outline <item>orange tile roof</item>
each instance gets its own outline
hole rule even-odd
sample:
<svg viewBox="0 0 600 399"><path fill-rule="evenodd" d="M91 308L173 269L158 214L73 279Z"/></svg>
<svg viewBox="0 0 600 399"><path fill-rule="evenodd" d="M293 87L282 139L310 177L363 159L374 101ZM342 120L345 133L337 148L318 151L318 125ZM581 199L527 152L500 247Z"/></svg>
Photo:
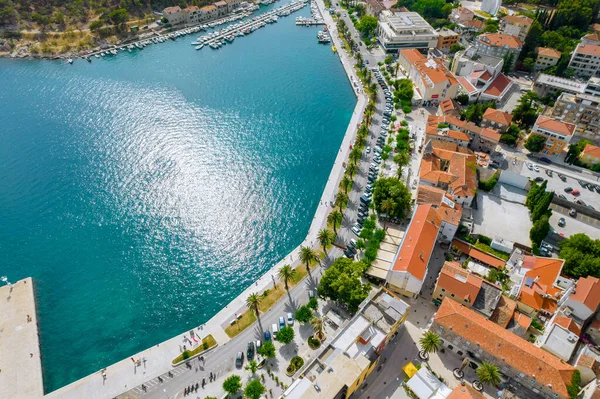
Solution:
<svg viewBox="0 0 600 399"><path fill-rule="evenodd" d="M483 281L480 277L475 276L464 269L456 262L445 262L440 272L436 286L449 292L461 300L467 299L469 303L473 303L479 292Z"/></svg>
<svg viewBox="0 0 600 399"><path fill-rule="evenodd" d="M182 9L178 6L174 6L172 7L168 7L163 10L164 13L174 13L182 11L180 10Z"/></svg>
<svg viewBox="0 0 600 399"><path fill-rule="evenodd" d="M499 73L493 81L487 88L483 93L493 96L500 96L506 89L506 88L512 84L512 81L507 77L503 73Z"/></svg>
<svg viewBox="0 0 600 399"><path fill-rule="evenodd" d="M485 70L485 71L479 78L479 79L487 82L488 81L492 78L492 75L488 72L490 71Z"/></svg>
<svg viewBox="0 0 600 399"><path fill-rule="evenodd" d="M470 385L459 385L448 395L447 399L483 399L486 397L476 390Z"/></svg>
<svg viewBox="0 0 600 399"><path fill-rule="evenodd" d="M421 76L429 78L433 84L437 84L447 82L451 85L455 85L458 84L456 78L446 67L440 59L433 59L422 59L418 60L413 63L414 68L419 72Z"/></svg>
<svg viewBox="0 0 600 399"><path fill-rule="evenodd" d="M593 312L595 312L600 304L600 280L597 278L589 276L590 277L580 278L577 282L575 292L570 295L570 299L571 299L584 304L586 306Z"/></svg>
<svg viewBox="0 0 600 399"><path fill-rule="evenodd" d="M571 384L571 379L575 369L570 364L563 362L558 358L485 318L473 311L445 297L434 317L434 324L432 329L436 329L435 324L439 325L470 342L474 350L478 348L512 368L536 380L540 385L547 386L551 385L553 391L564 397L568 397L567 385Z"/></svg>
<svg viewBox="0 0 600 399"><path fill-rule="evenodd" d="M573 135L577 125L557 120L553 118L542 115L539 115L535 123L534 127L537 126L556 133L564 135Z"/></svg>
<svg viewBox="0 0 600 399"><path fill-rule="evenodd" d="M470 141L470 136L465 133L451 129L443 131L442 130L438 130L436 125L435 131L427 130L427 136L433 136L430 138L449 137L461 141L469 143Z"/></svg>
<svg viewBox="0 0 600 399"><path fill-rule="evenodd" d="M407 60L410 64L413 64L418 61L421 60L425 59L425 56L415 49L405 49L400 52Z"/></svg>
<svg viewBox="0 0 600 399"><path fill-rule="evenodd" d="M595 146L591 144L587 144L581 154L584 155L589 155L593 157L597 157L600 158L600 147Z"/></svg>
<svg viewBox="0 0 600 399"><path fill-rule="evenodd" d="M451 208L443 203L437 209L438 214L442 220L446 223L456 226L460 225L461 216L462 218L462 207L455 204L455 208Z"/></svg>
<svg viewBox="0 0 600 399"><path fill-rule="evenodd" d="M512 114L495 109L491 108L487 108L483 115L484 119L505 125L509 125L512 122L513 116Z"/></svg>
<svg viewBox="0 0 600 399"><path fill-rule="evenodd" d="M514 49L522 47L522 41L516 36L499 33L487 33L479 36L478 41L486 46L503 47L507 46Z"/></svg>
<svg viewBox="0 0 600 399"><path fill-rule="evenodd" d="M577 335L580 336L581 332L581 328L575 323L575 321L567 317L563 316L556 316L554 319L553 324L557 324L563 327Z"/></svg>
<svg viewBox="0 0 600 399"><path fill-rule="evenodd" d="M497 130L490 128L484 128L481 133L480 136L482 136L491 140L497 143L500 139L501 135Z"/></svg>
<svg viewBox="0 0 600 399"><path fill-rule="evenodd" d="M489 320L495 323L504 328L506 328L511 320L512 320L517 306L516 302L506 296L502 295L499 300L495 310Z"/></svg>
<svg viewBox="0 0 600 399"><path fill-rule="evenodd" d="M198 6L197 6L191 5L193 6L189 6L184 9L184 11L188 12L192 12L197 11L199 10Z"/></svg>
<svg viewBox="0 0 600 399"><path fill-rule="evenodd" d="M469 94L476 92L477 90L466 78L459 76L458 75L457 80L464 90Z"/></svg>
<svg viewBox="0 0 600 399"><path fill-rule="evenodd" d="M462 25L468 27L472 27L478 30L479 30L484 26L484 22L482 20L476 19L474 19L470 21L463 22Z"/></svg>
<svg viewBox="0 0 600 399"><path fill-rule="evenodd" d="M538 56L543 56L553 58L560 58L562 54L561 53L561 52L557 50L552 48L543 47L539 47L537 48L538 54Z"/></svg>
<svg viewBox="0 0 600 399"><path fill-rule="evenodd" d="M559 297L561 290L553 286L561 272L564 261L559 259L529 256L525 256L522 268L529 269L525 274L524 279L519 292L517 296L517 300L537 310L546 310L552 314L557 308L556 302ZM547 294L551 298L545 298ZM527 281L532 283L528 286Z"/></svg>
<svg viewBox="0 0 600 399"><path fill-rule="evenodd" d="M590 43L586 44L580 43L575 50L576 53L578 53L595 56L600 56L600 45L588 44Z"/></svg>
<svg viewBox="0 0 600 399"><path fill-rule="evenodd" d="M441 221L434 208L428 203L423 205L418 205L408 228L400 246L393 267L392 271L402 271L407 272L417 279L423 280L425 277L427 266L436 241Z"/></svg>
<svg viewBox="0 0 600 399"><path fill-rule="evenodd" d="M417 193L417 201L416 199L417 204L440 204L446 192L442 189L435 187L427 185L419 185Z"/></svg>
<svg viewBox="0 0 600 399"><path fill-rule="evenodd" d="M585 39L589 41L598 42L600 42L600 32L593 32L584 36L583 39Z"/></svg>
<svg viewBox="0 0 600 399"><path fill-rule="evenodd" d="M454 100L450 99L446 99L439 103L440 108L441 108L443 113L445 114L452 111L460 109L458 105Z"/></svg>
<svg viewBox="0 0 600 399"><path fill-rule="evenodd" d="M599 23L595 23L590 26L590 29L596 32L600 32L600 25Z"/></svg>
<svg viewBox="0 0 600 399"><path fill-rule="evenodd" d="M203 10L207 12L214 10L216 10L216 6L212 5L207 5L209 6L205 6L200 9Z"/></svg>
<svg viewBox="0 0 600 399"><path fill-rule="evenodd" d="M454 239L452 243L466 255L472 258L480 261L485 264L498 269L503 269L505 265L505 261L479 250L467 243L458 239Z"/></svg>
<svg viewBox="0 0 600 399"><path fill-rule="evenodd" d="M531 25L533 21L532 19L525 16L517 15L509 15L504 17L504 21L507 23L515 25L516 24Z"/></svg>
<svg viewBox="0 0 600 399"><path fill-rule="evenodd" d="M513 318L514 322L518 324L526 330L528 329L532 322L532 319L528 316L524 314L519 312L515 312L513 316Z"/></svg>

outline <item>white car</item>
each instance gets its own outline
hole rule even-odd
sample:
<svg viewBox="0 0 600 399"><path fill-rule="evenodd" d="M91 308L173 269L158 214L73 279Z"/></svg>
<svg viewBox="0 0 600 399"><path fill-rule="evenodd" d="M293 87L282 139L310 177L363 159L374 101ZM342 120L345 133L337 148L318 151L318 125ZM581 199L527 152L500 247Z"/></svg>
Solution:
<svg viewBox="0 0 600 399"><path fill-rule="evenodd" d="M534 167L533 167L536 172L539 172L540 170L539 166L538 165L534 165Z"/></svg>
<svg viewBox="0 0 600 399"><path fill-rule="evenodd" d="M533 164L529 163L526 163L526 167L530 170L533 170Z"/></svg>
<svg viewBox="0 0 600 399"><path fill-rule="evenodd" d="M287 323L289 326L293 326L294 322L294 319L292 313L287 313Z"/></svg>
<svg viewBox="0 0 600 399"><path fill-rule="evenodd" d="M366 153L369 154L371 150L370 146L367 146L366 149Z"/></svg>

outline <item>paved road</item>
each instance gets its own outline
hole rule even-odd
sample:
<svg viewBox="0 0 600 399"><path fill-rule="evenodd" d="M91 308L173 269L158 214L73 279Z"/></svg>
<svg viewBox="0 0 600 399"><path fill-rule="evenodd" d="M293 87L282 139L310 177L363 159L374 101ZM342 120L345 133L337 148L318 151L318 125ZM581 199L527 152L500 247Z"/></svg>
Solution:
<svg viewBox="0 0 600 399"><path fill-rule="evenodd" d="M130 398L141 397L150 399L155 398L160 399L181 397L184 388L196 383L201 383L202 378L206 378L207 385L205 390L200 389L197 393L190 397L204 397L216 389L210 385L217 385L219 392L223 393L221 389L223 379L219 378L235 368L235 358L238 351L246 352L247 343L258 339L263 340L265 329L271 330L271 324L277 323L279 316L284 316L288 312L294 312L301 305L308 301L308 289L314 289L322 272L321 268L317 268L312 271L312 275L291 289L286 299L278 302L267 312L261 315L259 321L242 332L228 343L213 350L204 356L205 362L203 363L196 359L190 361L192 368L188 369L185 364L172 369L173 377L163 376L164 383L160 383L157 378L147 382L148 391L146 394L138 387L128 392ZM215 382L209 383L209 375L212 371L219 379ZM278 368L277 362L271 361L271 368L276 372ZM276 347L279 351L282 345L276 343ZM243 371L239 374L246 374L249 372Z"/></svg>

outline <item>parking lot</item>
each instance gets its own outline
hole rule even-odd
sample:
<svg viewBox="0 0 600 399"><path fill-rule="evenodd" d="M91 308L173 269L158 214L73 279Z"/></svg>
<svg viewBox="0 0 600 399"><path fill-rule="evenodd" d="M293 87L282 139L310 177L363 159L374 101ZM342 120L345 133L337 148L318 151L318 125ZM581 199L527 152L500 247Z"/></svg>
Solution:
<svg viewBox="0 0 600 399"><path fill-rule="evenodd" d="M473 209L473 233L478 234L482 234L490 238L499 237L509 241L518 242L526 245L530 245L529 232L532 226L527 209L524 205L503 200L499 197L481 190L477 195L477 209Z"/></svg>
<svg viewBox="0 0 600 399"><path fill-rule="evenodd" d="M580 233L584 233L593 239L600 239L600 221L583 214L577 214L575 218L568 215L569 209L553 203L549 206L553 211L550 221L551 228L559 234L563 234L567 238L574 234ZM566 223L564 227L557 226L560 218L564 218Z"/></svg>
<svg viewBox="0 0 600 399"><path fill-rule="evenodd" d="M600 210L600 194L594 190L590 190L581 186L577 180L570 177L566 176L566 181L562 181L554 171L550 177L546 172L547 170L543 164L533 164L538 165L539 171L531 170L527 168L527 162L523 164L520 174L533 180L538 177L548 180L547 189L551 191L555 191L556 195L563 195L568 200L574 202L577 200L582 200L585 204L594 206L596 209ZM563 190L568 187L580 191L580 195L575 196Z"/></svg>

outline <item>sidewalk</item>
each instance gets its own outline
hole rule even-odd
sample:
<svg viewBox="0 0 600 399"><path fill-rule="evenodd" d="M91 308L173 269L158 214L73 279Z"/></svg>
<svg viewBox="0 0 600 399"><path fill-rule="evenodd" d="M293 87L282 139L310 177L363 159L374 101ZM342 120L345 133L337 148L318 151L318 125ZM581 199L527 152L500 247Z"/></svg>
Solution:
<svg viewBox="0 0 600 399"><path fill-rule="evenodd" d="M355 90L358 100L330 174L319 205L304 241L287 256L275 265L257 281L234 299L224 308L203 325L194 329L194 336L202 338L211 333L219 345L223 345L231 340L226 334L222 326L229 324L236 314L246 310L245 301L249 294L263 291L271 286L273 279L277 280L277 271L285 264L299 265L299 250L301 246L318 247L317 235L319 230L327 226L326 218L332 208L330 204L334 199L345 170L343 164L347 159L368 100L361 87ZM100 371L83 378L45 396L51 399L99 398L114 397L171 370L171 361L182 352L184 344L188 350L194 348L188 331L110 366L105 369L106 379L104 380ZM323 11L324 7L322 1L318 0L317 3L332 34L332 39L339 50L338 54L351 84L355 81L360 82L353 68L353 62L345 52L336 33L334 34L335 25L330 15ZM135 366L132 359L141 361L141 366Z"/></svg>

